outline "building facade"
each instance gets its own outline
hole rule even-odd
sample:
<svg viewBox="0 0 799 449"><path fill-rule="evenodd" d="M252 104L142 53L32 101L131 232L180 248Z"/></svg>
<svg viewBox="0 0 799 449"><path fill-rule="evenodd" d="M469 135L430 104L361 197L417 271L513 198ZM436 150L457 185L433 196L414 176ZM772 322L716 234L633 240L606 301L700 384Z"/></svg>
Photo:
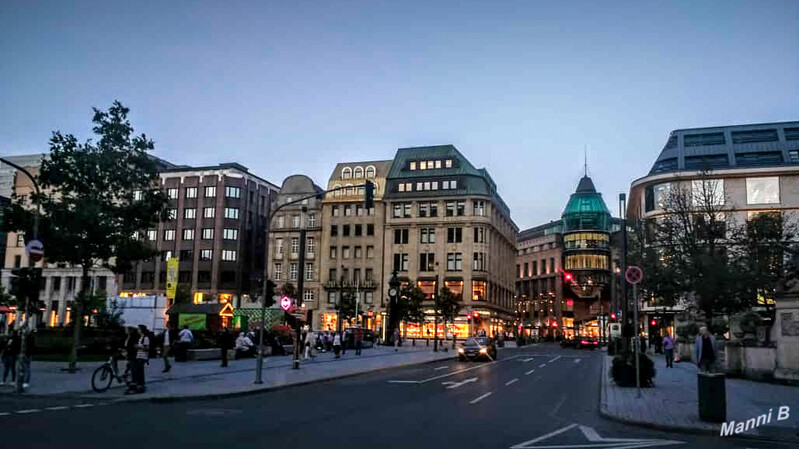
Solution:
<svg viewBox="0 0 799 449"><path fill-rule="evenodd" d="M402 283L418 286L430 301L443 286L461 298L462 311L446 331L441 323L436 331L441 338L451 331L461 338L478 329L490 332L509 330L514 318L513 286L517 227L511 219L509 210L497 192L496 185L485 169L477 169L452 145L404 148L398 150L387 178L384 199L386 210L384 242L383 298L387 297L387 284L394 271ZM423 326L407 325L408 337L429 337L434 330L432 313ZM470 323L469 316L477 318Z"/></svg>
<svg viewBox="0 0 799 449"><path fill-rule="evenodd" d="M361 325L373 330L382 327L384 306L382 282L384 278L384 249L385 205L382 200L386 184L386 177L392 164L392 160L342 163L337 164L327 184L327 190L342 188L326 195L323 202L322 221L324 225L320 250L321 264L321 276L324 280L323 293L313 325L314 329L336 329L338 317L336 306L344 290L356 294ZM356 186L363 185L367 180L374 183L374 208L366 209L364 205L364 189Z"/></svg>

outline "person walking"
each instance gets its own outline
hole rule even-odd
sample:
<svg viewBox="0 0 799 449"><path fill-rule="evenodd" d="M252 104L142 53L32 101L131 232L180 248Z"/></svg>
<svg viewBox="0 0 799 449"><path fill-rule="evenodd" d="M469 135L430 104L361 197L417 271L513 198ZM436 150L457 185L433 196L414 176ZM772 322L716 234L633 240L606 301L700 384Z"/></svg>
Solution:
<svg viewBox="0 0 799 449"><path fill-rule="evenodd" d="M138 338L135 347L135 358L134 363L135 369L133 372L133 385L125 394L140 394L145 392L145 366L148 364L150 351L150 339L146 328L143 324L139 326Z"/></svg>
<svg viewBox="0 0 799 449"><path fill-rule="evenodd" d="M21 342L18 332L15 330L11 332L2 351L3 375L1 385L5 384L9 373L11 373L11 385L13 385L16 381L17 370L16 365L20 350Z"/></svg>
<svg viewBox="0 0 799 449"><path fill-rule="evenodd" d="M313 331L308 330L305 336L304 351L304 359L313 358L315 357L314 351L315 347L315 337Z"/></svg>
<svg viewBox="0 0 799 449"><path fill-rule="evenodd" d="M673 368L674 354L674 341L671 336L667 333L663 338L662 342L662 346L665 352L666 366L668 368Z"/></svg>
<svg viewBox="0 0 799 449"><path fill-rule="evenodd" d="M399 351L398 350L400 339L400 332L398 328L395 328L393 334L395 352Z"/></svg>
<svg viewBox="0 0 799 449"><path fill-rule="evenodd" d="M335 354L335 358L340 358L341 344L341 337L339 333L337 332L333 338L333 349Z"/></svg>
<svg viewBox="0 0 799 449"><path fill-rule="evenodd" d="M187 359L187 352L194 338L193 333L189 330L188 325L184 325L182 330L178 333L178 342L179 348L180 360L179 360L176 353L176 361L183 361L184 363Z"/></svg>
<svg viewBox="0 0 799 449"><path fill-rule="evenodd" d="M220 348L221 354L221 367L228 367L228 350L234 348L234 343L233 339L232 334L226 326L220 334L218 338L218 343Z"/></svg>
<svg viewBox="0 0 799 449"><path fill-rule="evenodd" d="M355 342L355 352L358 357L359 355L360 357L362 348L364 336L363 330L360 327L355 330L355 337L354 335Z"/></svg>
<svg viewBox="0 0 799 449"><path fill-rule="evenodd" d="M164 367L161 373L168 373L171 369L171 364L169 360L169 356L171 355L172 337L171 333L172 327L170 322L164 330L161 339L161 357L164 363Z"/></svg>
<svg viewBox="0 0 799 449"><path fill-rule="evenodd" d="M717 350L714 337L712 336L707 328L703 326L700 329L700 333L696 339L696 345L695 354L699 371L710 372L715 372L715 363L717 359Z"/></svg>
<svg viewBox="0 0 799 449"><path fill-rule="evenodd" d="M348 346L350 333L345 329L343 332L341 340L342 346L342 352L341 350L342 355L344 355Z"/></svg>
<svg viewBox="0 0 799 449"><path fill-rule="evenodd" d="M22 364L23 372L19 374L23 377L23 388L26 389L30 386L31 373L31 366L32 358L35 354L36 350L36 336L35 338L36 329L32 329L26 336L26 349L24 358L22 360Z"/></svg>

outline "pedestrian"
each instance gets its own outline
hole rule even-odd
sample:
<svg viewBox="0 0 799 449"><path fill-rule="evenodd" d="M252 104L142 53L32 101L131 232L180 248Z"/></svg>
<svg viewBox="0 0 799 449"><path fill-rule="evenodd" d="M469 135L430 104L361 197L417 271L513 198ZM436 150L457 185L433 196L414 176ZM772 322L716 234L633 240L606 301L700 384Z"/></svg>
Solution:
<svg viewBox="0 0 799 449"><path fill-rule="evenodd" d="M171 352L172 341L171 328L172 328L171 323L168 323L162 334L160 338L161 342L161 356L164 363L164 367L161 373L168 373L171 369L171 365L169 359Z"/></svg>
<svg viewBox="0 0 799 449"><path fill-rule="evenodd" d="M350 333L345 329L343 332L341 340L342 346L342 355L344 355L348 346Z"/></svg>
<svg viewBox="0 0 799 449"><path fill-rule="evenodd" d="M134 378L136 354L136 345L139 337L138 330L134 327L127 327L127 336L124 344L126 361L127 363L125 373L130 373L131 379ZM133 384L133 381L131 380L129 387Z"/></svg>
<svg viewBox="0 0 799 449"><path fill-rule="evenodd" d="M235 341L235 359L246 358L255 356L256 352L255 346L251 339L243 332L241 332L238 337Z"/></svg>
<svg viewBox="0 0 799 449"><path fill-rule="evenodd" d="M700 333L696 339L696 354L697 365L700 371L711 372L711 373L715 371L715 363L717 359L717 350L714 337L712 336L707 328L703 326L700 329Z"/></svg>
<svg viewBox="0 0 799 449"><path fill-rule="evenodd" d="M309 358L314 358L315 354L313 353L315 344L315 338L313 332L309 330L305 333L304 354L304 359L306 360Z"/></svg>
<svg viewBox="0 0 799 449"><path fill-rule="evenodd" d="M232 335L226 326L220 334L218 339L218 343L220 347L222 360L221 367L228 367L228 351L233 348L233 340Z"/></svg>
<svg viewBox="0 0 799 449"><path fill-rule="evenodd" d="M20 350L21 341L17 330L13 330L9 336L2 351L3 375L1 385L5 384L8 377L9 371L11 374L11 386L16 382L16 366L17 360Z"/></svg>
<svg viewBox="0 0 799 449"><path fill-rule="evenodd" d="M335 358L340 358L341 344L341 337L339 333L335 333L335 335L333 339L333 349L335 354Z"/></svg>
<svg viewBox="0 0 799 449"><path fill-rule="evenodd" d="M180 356L181 354L180 361L187 361L187 352L190 346L194 339L193 333L189 330L188 325L184 325L183 328L178 335L179 350ZM177 353L176 356L176 361L178 361L177 358Z"/></svg>
<svg viewBox="0 0 799 449"><path fill-rule="evenodd" d="M364 337L364 335L363 331L360 327L355 330L355 351L356 355L360 356Z"/></svg>
<svg viewBox="0 0 799 449"><path fill-rule="evenodd" d="M145 366L149 363L150 347L150 340L146 326L140 324L139 329L139 336L135 347L136 349L134 379L135 389L132 393L140 394L145 392Z"/></svg>
<svg viewBox="0 0 799 449"><path fill-rule="evenodd" d="M23 388L26 389L30 386L31 372L31 366L32 358L35 354L36 348L36 340L35 336L36 330L34 329L26 333L25 339L26 345L25 350L25 354L22 360L22 364L23 372L19 374L23 377Z"/></svg>
<svg viewBox="0 0 799 449"><path fill-rule="evenodd" d="M662 341L662 345L665 352L666 366L668 368L673 368L674 354L674 341L671 336L667 333L664 337Z"/></svg>
<svg viewBox="0 0 799 449"><path fill-rule="evenodd" d="M398 328L395 328L393 334L394 343L395 351L396 352L398 351L400 339L400 333Z"/></svg>
<svg viewBox="0 0 799 449"><path fill-rule="evenodd" d="M325 348L326 352L330 352L332 349L333 342L333 338L331 333L329 330L325 335Z"/></svg>

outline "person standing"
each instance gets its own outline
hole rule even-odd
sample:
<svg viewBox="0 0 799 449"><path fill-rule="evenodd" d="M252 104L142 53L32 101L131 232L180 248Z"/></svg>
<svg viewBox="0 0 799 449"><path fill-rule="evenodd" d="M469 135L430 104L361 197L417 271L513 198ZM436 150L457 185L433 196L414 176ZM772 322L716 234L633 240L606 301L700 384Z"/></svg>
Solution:
<svg viewBox="0 0 799 449"><path fill-rule="evenodd" d="M178 336L179 352L181 356L179 361L187 361L187 352L194 338L193 333L189 330L188 325L184 325Z"/></svg>
<svg viewBox="0 0 799 449"><path fill-rule="evenodd" d="M343 356L346 352L347 346L348 346L350 333L345 329L342 336L341 340L342 348L341 352Z"/></svg>
<svg viewBox="0 0 799 449"><path fill-rule="evenodd" d="M674 341L671 336L667 333L664 337L662 341L662 345L665 352L666 366L668 368L673 368L674 352Z"/></svg>
<svg viewBox="0 0 799 449"><path fill-rule="evenodd" d="M333 339L333 350L335 354L335 358L340 358L341 344L342 344L340 335L337 331Z"/></svg>
<svg viewBox="0 0 799 449"><path fill-rule="evenodd" d="M36 341L35 336L36 330L32 329L26 336L26 348L25 355L22 361L23 365L23 372L19 374L23 376L23 388L26 389L30 386L31 372L31 366L32 358L35 354L36 348Z"/></svg>
<svg viewBox="0 0 799 449"><path fill-rule="evenodd" d="M703 326L700 329L700 333L696 339L696 354L697 365L700 371L711 372L711 373L715 371L715 363L717 359L717 351L715 343L715 338L712 336L707 328Z"/></svg>
<svg viewBox="0 0 799 449"><path fill-rule="evenodd" d="M398 350L400 339L400 333L398 328L395 328L393 334L395 352L399 351Z"/></svg>
<svg viewBox="0 0 799 449"><path fill-rule="evenodd" d="M232 335L226 326L220 334L218 341L219 346L221 351L221 367L228 367L228 351L234 347Z"/></svg>
<svg viewBox="0 0 799 449"><path fill-rule="evenodd" d="M164 368L161 373L168 373L171 369L171 365L169 360L169 356L171 352L172 339L170 334L171 332L171 326L169 323L164 330L161 338L162 340L162 347L161 356L163 360L164 364Z"/></svg>
<svg viewBox="0 0 799 449"><path fill-rule="evenodd" d="M134 382L135 386L129 392L139 394L145 392L145 367L149 360L150 340L146 327L140 324L139 329L139 336L135 348L136 350L135 361Z"/></svg>
<svg viewBox="0 0 799 449"><path fill-rule="evenodd" d="M8 377L9 371L11 374L11 384L13 385L16 380L16 365L18 356L20 351L21 341L17 331L12 331L2 351L3 375L1 385L5 384Z"/></svg>
<svg viewBox="0 0 799 449"><path fill-rule="evenodd" d="M305 333L304 344L304 359L306 360L310 357L312 357L312 351L315 344L315 338L313 332L310 330Z"/></svg>
<svg viewBox="0 0 799 449"><path fill-rule="evenodd" d="M364 335L363 331L360 327L355 330L355 337L354 335L355 343L355 351L356 355L360 356L363 343Z"/></svg>

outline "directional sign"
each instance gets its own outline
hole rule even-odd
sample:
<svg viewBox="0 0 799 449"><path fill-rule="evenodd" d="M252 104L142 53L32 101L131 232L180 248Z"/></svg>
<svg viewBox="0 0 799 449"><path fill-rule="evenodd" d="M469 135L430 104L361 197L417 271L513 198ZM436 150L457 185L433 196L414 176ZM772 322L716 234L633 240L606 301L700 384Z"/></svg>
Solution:
<svg viewBox="0 0 799 449"><path fill-rule="evenodd" d="M637 284L642 280L643 276L643 271L639 267L635 266L629 266L625 273L625 277L627 281L631 284Z"/></svg>
<svg viewBox="0 0 799 449"><path fill-rule="evenodd" d="M512 446L511 449L559 448L595 448L618 449L645 448L677 445L685 442L672 440L650 439L612 438L601 437L593 428L574 423L549 433L522 443ZM580 432L569 432L574 429Z"/></svg>
<svg viewBox="0 0 799 449"><path fill-rule="evenodd" d="M477 377L473 377L459 382L450 381L442 382L442 385L447 385L446 389L454 389L469 383L475 382L479 379Z"/></svg>
<svg viewBox="0 0 799 449"><path fill-rule="evenodd" d="M43 243L37 239L33 239L27 243L26 247L26 252L31 259L35 262L41 260L44 253Z"/></svg>
<svg viewBox="0 0 799 449"><path fill-rule="evenodd" d="M290 297L286 296L282 296L280 299L280 306L284 311L288 312L292 305L292 300Z"/></svg>

